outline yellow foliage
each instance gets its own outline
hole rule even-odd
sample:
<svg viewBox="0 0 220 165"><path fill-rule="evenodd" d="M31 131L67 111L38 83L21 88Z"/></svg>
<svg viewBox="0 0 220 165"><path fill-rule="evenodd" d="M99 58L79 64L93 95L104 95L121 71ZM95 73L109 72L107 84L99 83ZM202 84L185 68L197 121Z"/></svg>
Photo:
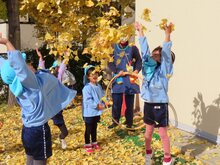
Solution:
<svg viewBox="0 0 220 165"><path fill-rule="evenodd" d="M41 11L40 12L44 9L45 3L44 2L40 2L37 6L37 10Z"/></svg>
<svg viewBox="0 0 220 165"><path fill-rule="evenodd" d="M146 21L150 22L151 21L150 16L151 11L150 10L146 8L145 10L144 8L144 10L141 17L143 19Z"/></svg>
<svg viewBox="0 0 220 165"><path fill-rule="evenodd" d="M94 6L94 2L91 0L87 0L85 3L87 7L91 7Z"/></svg>
<svg viewBox="0 0 220 165"><path fill-rule="evenodd" d="M160 29L165 30L166 25L167 26L168 21L165 17L164 19L162 19L159 25ZM175 26L173 25L172 24L171 30L174 31L175 30Z"/></svg>

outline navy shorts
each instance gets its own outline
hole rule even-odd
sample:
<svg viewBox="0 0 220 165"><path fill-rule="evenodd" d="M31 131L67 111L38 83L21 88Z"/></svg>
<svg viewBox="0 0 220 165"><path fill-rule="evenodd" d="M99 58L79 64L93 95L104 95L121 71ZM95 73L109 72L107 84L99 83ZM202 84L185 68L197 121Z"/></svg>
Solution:
<svg viewBox="0 0 220 165"><path fill-rule="evenodd" d="M154 125L156 127L164 127L168 126L169 117L168 110L168 104L166 103L146 103L145 101L144 106L144 122L149 125Z"/></svg>
<svg viewBox="0 0 220 165"><path fill-rule="evenodd" d="M22 142L25 149L26 154L33 157L34 160L44 160L52 156L52 149L51 134L49 125L47 123L41 126L26 128L28 127L23 126L22 131Z"/></svg>
<svg viewBox="0 0 220 165"><path fill-rule="evenodd" d="M65 124L64 123L63 115L62 112L64 111L61 111L52 118L54 125L58 125L57 126Z"/></svg>
<svg viewBox="0 0 220 165"><path fill-rule="evenodd" d="M96 123L100 122L100 116L96 116L92 117L83 117L83 118L86 124L87 123Z"/></svg>

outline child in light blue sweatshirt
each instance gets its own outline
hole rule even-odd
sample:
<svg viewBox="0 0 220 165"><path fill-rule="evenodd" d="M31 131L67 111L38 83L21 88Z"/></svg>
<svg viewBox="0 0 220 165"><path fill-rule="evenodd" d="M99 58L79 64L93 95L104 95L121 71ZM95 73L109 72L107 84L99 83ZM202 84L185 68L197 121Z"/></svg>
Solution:
<svg viewBox="0 0 220 165"><path fill-rule="evenodd" d="M0 57L0 74L2 79L4 83L8 84L11 91L16 97L18 103L21 107L22 113L21 111L23 125L22 134L22 141L25 151L27 158L27 165L42 165L46 164L47 160L52 154L52 148L51 135L50 128L47 121L54 116L68 105L76 95L76 91L71 90L66 87L62 84L52 75L46 71L37 71L37 65L30 59L26 62L22 56L20 51L15 50L12 44L6 38L2 38L2 34L0 34L0 44L5 45L8 51L8 61Z"/></svg>
<svg viewBox="0 0 220 165"><path fill-rule="evenodd" d="M84 147L86 151L86 152L90 153L94 151L95 150L99 150L101 149L97 142L97 124L100 120L100 115L102 114L102 110L106 107L105 106L102 102L101 99L104 95L104 91L103 91L101 86L98 83L98 74L99 73L95 72L95 68L91 65L90 65L85 68L84 73L84 85L85 85L83 89L83 116L85 123L85 143ZM93 141L90 141L90 137L91 139Z"/></svg>
<svg viewBox="0 0 220 165"><path fill-rule="evenodd" d="M173 163L170 152L170 141L167 133L169 117L168 114L168 103L169 101L167 91L168 93L168 82L173 72L174 55L171 51L172 42L170 40L170 36L172 29L173 24L171 23L167 26L165 26L165 40L162 47L158 47L154 49L151 54L150 52L147 40L144 35L142 25L136 22L136 29L139 33L139 40L141 48L142 60L143 65L142 66L143 81L142 83L141 96L144 101L144 121L146 125L145 140L146 152L146 156L145 165L150 165L151 163L152 152L151 145L153 131L156 126L159 130L159 133L162 141L164 150L164 154L163 165L170 165Z"/></svg>
<svg viewBox="0 0 220 165"><path fill-rule="evenodd" d="M52 118L54 125L55 125L59 128L60 132L61 132L59 136L61 144L62 149L66 149L67 148L67 144L65 140L68 134L68 130L65 123L63 115L63 111L62 110ZM54 74L54 76L58 78L58 79L62 84L62 76L66 68L65 60L62 60L64 61L60 64L58 64L58 61L54 61L53 66L51 66L57 68L57 74ZM45 60L44 62L43 57L40 51L36 48L36 51L39 58L39 61L38 68L41 69L45 70Z"/></svg>

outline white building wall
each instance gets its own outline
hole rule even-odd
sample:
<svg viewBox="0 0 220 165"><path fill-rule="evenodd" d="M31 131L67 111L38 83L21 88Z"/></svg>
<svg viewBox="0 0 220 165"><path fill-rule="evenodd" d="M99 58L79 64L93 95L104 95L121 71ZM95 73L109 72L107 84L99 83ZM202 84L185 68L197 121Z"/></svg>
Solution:
<svg viewBox="0 0 220 165"><path fill-rule="evenodd" d="M40 47L42 42L43 41L38 40L36 37L36 30L34 28L35 25L33 24L20 24L21 34L21 48L22 50L29 49L35 49L36 47Z"/></svg>
<svg viewBox="0 0 220 165"><path fill-rule="evenodd" d="M175 24L175 30L172 35L173 46L172 48L176 55L176 60L174 66L174 76L170 79L169 90L170 102L172 103L174 111L170 110L170 117L172 121L176 121L176 126L183 129L197 134L213 141L220 143L219 137L220 117L220 109L219 105L220 101L220 63L220 49L219 45L220 41L220 19L219 15L220 7L220 0L186 0L182 1L176 0L150 0L146 1L142 0L136 0L136 20L141 22L146 26L148 30L146 34L148 38L151 50L162 43L164 39L164 32L157 26L162 18L166 18ZM141 19L141 14L146 7L152 11L151 16L152 22L146 22ZM176 117L174 117L174 112L176 113ZM136 40L137 46L139 42Z"/></svg>
<svg viewBox="0 0 220 165"><path fill-rule="evenodd" d="M21 50L34 49L37 47L40 47L42 43L42 41L38 40L36 37L36 30L34 28L34 24L21 23L20 25L21 35ZM0 23L0 32L2 33L3 37L8 37L8 24L6 23ZM0 53L6 53L7 50L6 50L5 46L0 45Z"/></svg>

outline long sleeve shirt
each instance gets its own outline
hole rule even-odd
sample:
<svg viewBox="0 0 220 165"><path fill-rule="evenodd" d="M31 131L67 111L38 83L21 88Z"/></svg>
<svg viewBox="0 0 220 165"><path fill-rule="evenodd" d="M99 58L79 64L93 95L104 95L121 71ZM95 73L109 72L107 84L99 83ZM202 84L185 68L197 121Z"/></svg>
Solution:
<svg viewBox="0 0 220 165"><path fill-rule="evenodd" d="M98 116L102 114L102 110L97 109L97 105L101 103L101 99L104 95L104 91L103 91L101 86L99 84L95 85L90 83L88 83L84 86L83 91L83 117L91 117Z"/></svg>
<svg viewBox="0 0 220 165"><path fill-rule="evenodd" d="M20 51L8 51L8 59L10 64L15 71L17 77L21 83L23 87L23 91L21 95L16 98L22 110L22 120L25 127L33 127L42 125L45 123L68 105L76 95L76 91L69 89L63 85L58 81L56 77L45 71L39 71L34 73L29 69L21 55Z"/></svg>
<svg viewBox="0 0 220 165"><path fill-rule="evenodd" d="M152 78L149 79L148 76L151 76L146 73L146 69L142 69L143 79L142 87L141 92L141 97L144 101L152 103L168 103L169 101L167 91L168 93L168 83L169 79L173 73L173 67L171 54L171 50L172 42L170 41L168 42L164 42L163 45L161 55L161 64L155 70L153 74ZM143 68L145 67L144 64L150 57L150 52L148 43L146 37L139 37L139 40L141 48L142 60L143 64Z"/></svg>
<svg viewBox="0 0 220 165"><path fill-rule="evenodd" d="M57 77L60 82L62 82L62 78L64 73L66 69L66 64L63 62L62 62L58 70L58 76ZM43 60L39 60L39 63L38 68L41 69L45 69L45 61Z"/></svg>

